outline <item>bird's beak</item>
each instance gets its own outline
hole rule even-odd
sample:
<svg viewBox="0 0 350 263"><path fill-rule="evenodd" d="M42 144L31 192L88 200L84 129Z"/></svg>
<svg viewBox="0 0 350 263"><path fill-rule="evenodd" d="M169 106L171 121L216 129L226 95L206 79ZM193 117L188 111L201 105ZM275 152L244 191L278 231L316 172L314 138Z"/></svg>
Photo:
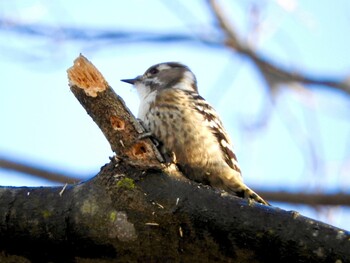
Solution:
<svg viewBox="0 0 350 263"><path fill-rule="evenodd" d="M136 78L132 79L122 79L121 81L131 84L135 84L136 82L140 81L142 76L137 76Z"/></svg>

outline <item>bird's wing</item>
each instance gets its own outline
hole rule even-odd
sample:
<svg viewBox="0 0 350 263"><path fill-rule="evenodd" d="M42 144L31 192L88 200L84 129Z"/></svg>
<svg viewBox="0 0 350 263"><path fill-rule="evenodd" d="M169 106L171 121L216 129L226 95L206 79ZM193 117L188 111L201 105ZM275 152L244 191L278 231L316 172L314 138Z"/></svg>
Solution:
<svg viewBox="0 0 350 263"><path fill-rule="evenodd" d="M195 105L195 109L200 112L204 119L204 123L210 128L217 139L221 147L222 152L226 162L230 167L240 173L242 173L238 164L237 158L233 150L232 144L229 136L224 128L222 123L218 115L211 105L202 97L198 93L193 93L194 101L196 101Z"/></svg>

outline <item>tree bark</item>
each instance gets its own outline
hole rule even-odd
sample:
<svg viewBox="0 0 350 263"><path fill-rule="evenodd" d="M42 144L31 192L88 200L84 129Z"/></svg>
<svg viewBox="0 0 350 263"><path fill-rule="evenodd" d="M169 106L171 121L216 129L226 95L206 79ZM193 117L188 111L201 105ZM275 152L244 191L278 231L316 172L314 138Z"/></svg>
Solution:
<svg viewBox="0 0 350 263"><path fill-rule="evenodd" d="M69 73L72 91L104 133L117 155L91 180L79 184L60 187L0 187L0 258L0 262L214 262L350 262L350 235L347 231L304 217L293 211L288 212L274 207L269 207L241 199L185 179L174 167L169 168L161 163L162 158L150 138L138 138L144 131L97 70L81 55Z"/></svg>

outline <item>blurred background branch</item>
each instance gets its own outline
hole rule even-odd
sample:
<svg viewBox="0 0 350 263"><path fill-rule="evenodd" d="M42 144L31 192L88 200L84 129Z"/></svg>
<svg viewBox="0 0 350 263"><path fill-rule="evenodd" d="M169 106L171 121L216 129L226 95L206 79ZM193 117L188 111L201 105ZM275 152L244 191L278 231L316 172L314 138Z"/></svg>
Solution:
<svg viewBox="0 0 350 263"><path fill-rule="evenodd" d="M105 41L121 44L126 43L140 43L144 42L159 43L165 44L175 42L190 42L203 44L214 47L228 47L242 55L245 55L253 61L272 89L282 84L291 84L295 82L299 83L332 87L343 91L350 94L350 83L345 81L338 80L333 77L313 77L301 72L297 72L291 71L273 63L270 59L259 55L250 48L248 44L238 39L233 26L229 24L218 4L216 0L209 0L211 9L221 29L224 33L226 37L223 41L217 32L213 31L209 34L201 34L201 32L180 33L168 32L156 33L152 31L111 30L90 28L56 27L48 25L32 24L22 24L15 21L0 19L0 30L7 32L12 32L17 34L49 39L59 41L81 41L85 42L92 41L95 43L105 44Z"/></svg>
<svg viewBox="0 0 350 263"><path fill-rule="evenodd" d="M217 23L226 37L224 41L225 45L234 51L246 56L252 60L260 71L272 90L273 90L278 86L284 84L291 84L296 82L304 84L318 85L332 87L338 89L350 94L350 82L340 81L333 78L323 77L314 77L308 76L304 73L300 72L296 72L285 69L280 65L276 65L269 59L259 55L238 37L233 25L229 22L227 17L219 5L217 0L209 0L210 8L214 17L216 18Z"/></svg>
<svg viewBox="0 0 350 263"><path fill-rule="evenodd" d="M29 164L22 162L18 160L11 160L4 158L0 158L0 169L3 169L21 173L28 175L26 176L31 176L46 180L57 183L68 184L73 184L81 181L84 178L71 174L73 173L68 173L61 171L55 171L39 166L34 166L33 164Z"/></svg>

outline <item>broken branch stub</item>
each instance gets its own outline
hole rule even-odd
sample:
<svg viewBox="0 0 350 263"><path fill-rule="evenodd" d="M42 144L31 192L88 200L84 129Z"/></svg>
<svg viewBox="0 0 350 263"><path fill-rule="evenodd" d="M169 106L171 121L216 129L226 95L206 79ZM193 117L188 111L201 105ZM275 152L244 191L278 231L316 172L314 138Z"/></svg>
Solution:
<svg viewBox="0 0 350 263"><path fill-rule="evenodd" d="M74 62L73 66L67 70L70 88L78 100L102 131L110 144L113 151L121 158L126 158L135 164L141 165L161 167L161 163L163 159L153 142L148 138L139 139L141 134L145 132L143 128L126 106L124 102L112 89L102 75L93 64L81 54Z"/></svg>

